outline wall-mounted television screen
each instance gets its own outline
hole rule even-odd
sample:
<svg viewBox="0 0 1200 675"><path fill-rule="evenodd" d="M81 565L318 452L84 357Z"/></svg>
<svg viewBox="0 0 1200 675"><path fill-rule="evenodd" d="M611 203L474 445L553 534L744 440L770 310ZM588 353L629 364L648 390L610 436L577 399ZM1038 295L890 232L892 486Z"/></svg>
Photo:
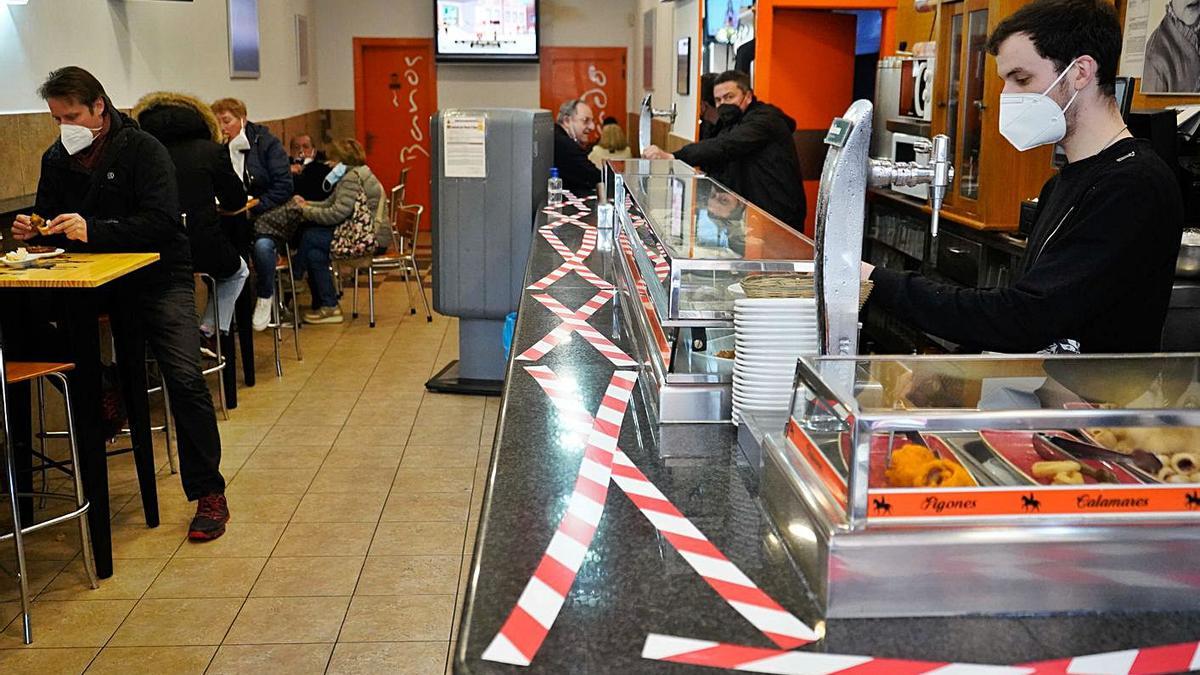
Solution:
<svg viewBox="0 0 1200 675"><path fill-rule="evenodd" d="M483 62L537 62L539 53L539 29L538 0L435 0L436 57L438 61Z"/></svg>

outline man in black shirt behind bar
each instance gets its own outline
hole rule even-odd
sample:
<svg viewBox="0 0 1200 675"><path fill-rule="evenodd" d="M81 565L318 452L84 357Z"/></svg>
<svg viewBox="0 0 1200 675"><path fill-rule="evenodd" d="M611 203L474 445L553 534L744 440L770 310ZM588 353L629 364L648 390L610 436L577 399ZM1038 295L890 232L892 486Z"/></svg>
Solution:
<svg viewBox="0 0 1200 675"><path fill-rule="evenodd" d="M921 329L972 348L1007 352L1078 351L1090 353L1151 352L1159 349L1182 231L1182 201L1176 176L1145 141L1130 137L1114 98L1114 85L1121 45L1121 30L1114 7L1103 0L1035 0L1001 22L987 44L1004 82L999 119L1000 133L1020 151L1059 141L1067 154L1068 164L1042 187L1035 225L1014 284L1008 288L969 289L933 282L920 275L864 266L864 273L876 283L871 302Z"/></svg>

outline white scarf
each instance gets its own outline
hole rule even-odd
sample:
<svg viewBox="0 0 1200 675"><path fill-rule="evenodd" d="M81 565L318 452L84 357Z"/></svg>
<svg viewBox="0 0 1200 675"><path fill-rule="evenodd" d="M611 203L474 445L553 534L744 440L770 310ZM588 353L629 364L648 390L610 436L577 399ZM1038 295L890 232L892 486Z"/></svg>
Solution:
<svg viewBox="0 0 1200 675"><path fill-rule="evenodd" d="M251 147L243 125L243 127L238 136L231 140L228 145L232 166L237 176L244 181L245 179L244 169L245 163L245 153L249 151Z"/></svg>

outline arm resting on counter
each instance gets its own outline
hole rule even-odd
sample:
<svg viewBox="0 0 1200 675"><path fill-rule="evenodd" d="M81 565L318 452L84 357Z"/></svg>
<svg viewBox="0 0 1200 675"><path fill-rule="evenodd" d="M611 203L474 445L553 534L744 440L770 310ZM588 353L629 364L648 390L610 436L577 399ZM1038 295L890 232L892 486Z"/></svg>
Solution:
<svg viewBox="0 0 1200 675"><path fill-rule="evenodd" d="M772 129L773 119L764 115L750 115L728 131L715 137L689 144L673 153L675 158L693 166L718 166L740 157L753 153L773 138Z"/></svg>

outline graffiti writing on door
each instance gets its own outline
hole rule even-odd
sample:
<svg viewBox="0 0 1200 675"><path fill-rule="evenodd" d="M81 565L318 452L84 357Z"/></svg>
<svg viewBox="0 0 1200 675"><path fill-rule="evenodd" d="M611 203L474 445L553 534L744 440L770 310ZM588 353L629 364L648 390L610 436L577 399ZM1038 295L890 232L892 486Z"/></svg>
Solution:
<svg viewBox="0 0 1200 675"><path fill-rule="evenodd" d="M412 143L401 149L400 162L405 163L419 154L429 158L429 153L422 145L425 137L418 111L417 97L421 83L421 79L416 67L424 58L423 56L408 56L404 58L406 67L404 78L409 85L409 132Z"/></svg>

